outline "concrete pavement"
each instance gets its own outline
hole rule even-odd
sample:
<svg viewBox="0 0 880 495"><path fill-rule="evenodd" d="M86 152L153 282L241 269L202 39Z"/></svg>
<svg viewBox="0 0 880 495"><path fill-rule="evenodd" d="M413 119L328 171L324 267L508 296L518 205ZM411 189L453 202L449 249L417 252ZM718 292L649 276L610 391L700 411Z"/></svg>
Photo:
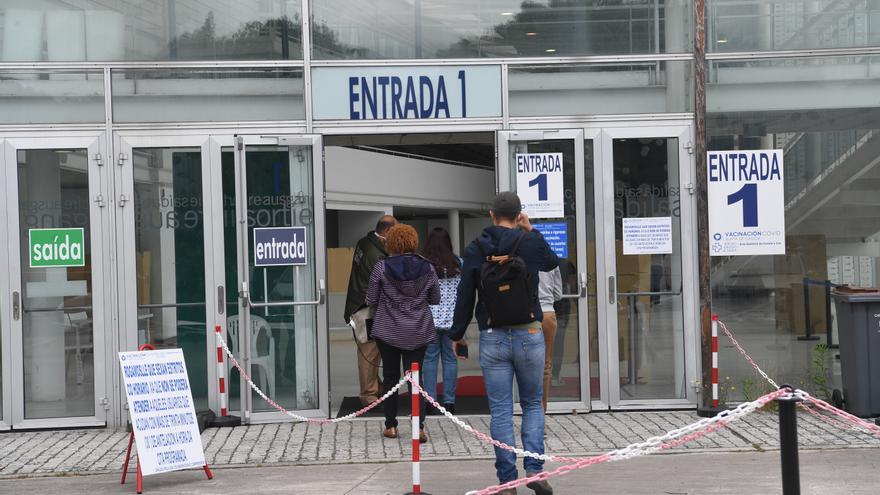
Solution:
<svg viewBox="0 0 880 495"><path fill-rule="evenodd" d="M652 494L688 495L711 494L781 494L778 451L761 452L754 451L663 454L591 467L552 479L557 494ZM347 464L248 468L217 468L214 480L208 481L200 471L193 471L156 475L145 479L145 492L165 495L188 494L250 495L254 494L325 495L345 494L370 495L397 495L409 490L411 479L410 463ZM861 495L876 494L880 485L880 448L801 451L801 493L805 495ZM468 490L481 489L495 482L492 460L469 461L429 461L422 464L423 490L434 495L463 494ZM119 476L114 474L65 477L44 477L15 480L0 480L0 493L29 495L48 493L81 494L134 494L133 476L125 487L119 484ZM532 494L531 490L521 486L519 494Z"/></svg>

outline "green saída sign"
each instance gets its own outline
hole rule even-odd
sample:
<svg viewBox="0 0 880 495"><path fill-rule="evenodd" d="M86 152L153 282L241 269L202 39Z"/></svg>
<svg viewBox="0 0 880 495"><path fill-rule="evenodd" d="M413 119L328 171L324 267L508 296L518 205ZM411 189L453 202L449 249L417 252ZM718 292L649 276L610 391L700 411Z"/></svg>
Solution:
<svg viewBox="0 0 880 495"><path fill-rule="evenodd" d="M34 268L41 267L68 267L85 266L84 228L63 228L59 229L29 229L30 267Z"/></svg>

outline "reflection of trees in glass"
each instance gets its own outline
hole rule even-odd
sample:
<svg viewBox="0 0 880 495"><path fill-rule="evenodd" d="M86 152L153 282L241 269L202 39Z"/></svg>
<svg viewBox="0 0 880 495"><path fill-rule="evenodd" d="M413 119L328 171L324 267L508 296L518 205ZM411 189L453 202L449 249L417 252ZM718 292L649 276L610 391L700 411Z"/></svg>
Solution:
<svg viewBox="0 0 880 495"><path fill-rule="evenodd" d="M213 12L209 12L202 26L190 32L182 34L172 42L172 53L176 53L177 59L302 59L302 32L299 14L290 17L286 16L246 22L234 34L217 37ZM312 38L317 45L340 56L353 56L356 50L339 42L337 35L325 25L316 23L313 27Z"/></svg>
<svg viewBox="0 0 880 495"><path fill-rule="evenodd" d="M446 49L437 51L437 58L525 56L565 56L607 53L641 53L654 51L653 31L655 27L654 2L646 0L551 0L546 4L530 0L526 0L520 6L521 10L505 22L491 27L486 34L461 39ZM659 6L661 20L660 25L662 41L662 19L664 6L662 1Z"/></svg>

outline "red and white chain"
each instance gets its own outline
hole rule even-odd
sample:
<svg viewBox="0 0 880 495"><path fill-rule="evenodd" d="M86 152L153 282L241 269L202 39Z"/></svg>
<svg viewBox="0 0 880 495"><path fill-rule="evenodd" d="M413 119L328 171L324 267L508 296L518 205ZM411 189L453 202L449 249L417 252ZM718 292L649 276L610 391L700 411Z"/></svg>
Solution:
<svg viewBox="0 0 880 495"><path fill-rule="evenodd" d="M744 357L764 379L774 387L774 389L780 389L779 385L766 373L759 366L749 355L734 337L725 324L719 320L718 323L720 327L727 337Z"/></svg>
<svg viewBox="0 0 880 495"><path fill-rule="evenodd" d="M270 406L290 417L299 421L307 422L315 424L329 424L341 422L353 419L362 415L376 407L395 393L405 384L409 381L409 372L406 373L395 386L376 401L359 410L345 416L330 419L310 418L297 414L288 410L266 395L253 381L251 376L247 373L236 359L230 350L222 337L218 335L219 342L232 363L246 381L251 389L255 392Z"/></svg>

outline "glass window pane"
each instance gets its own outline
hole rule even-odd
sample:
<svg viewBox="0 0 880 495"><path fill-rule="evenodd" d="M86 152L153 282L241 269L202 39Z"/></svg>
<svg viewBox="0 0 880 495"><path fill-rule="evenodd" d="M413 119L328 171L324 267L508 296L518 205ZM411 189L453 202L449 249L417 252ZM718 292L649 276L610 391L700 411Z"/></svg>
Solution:
<svg viewBox="0 0 880 495"><path fill-rule="evenodd" d="M880 76L880 56L845 56L839 57L721 61L711 61L707 86L707 112L732 112L800 109L811 113L804 113L804 118L815 119L820 117L817 111L876 106Z"/></svg>
<svg viewBox="0 0 880 495"><path fill-rule="evenodd" d="M707 0L707 47L709 51L724 52L856 47L880 45L880 3L872 0L848 2L829 0L791 0L777 1L755 0Z"/></svg>
<svg viewBox="0 0 880 495"><path fill-rule="evenodd" d="M880 287L880 203L877 199L880 188L880 103L877 99L877 74L871 71L873 57L836 57L806 60L753 61L724 66L742 71L747 70L760 82L784 76L797 82L786 82L790 96L776 90L774 83L758 83L761 89L738 79L709 87L707 97L714 104L706 119L710 150L780 149L783 153L785 193L786 254L777 256L712 257L712 307L756 360L775 380L792 384L824 399L834 387L841 388L840 360L820 344L838 344L841 330L834 300L828 307L825 283ZM767 390L764 382L732 348L720 347L719 361L729 364L721 377L721 398L729 401L750 400ZM730 91L742 92L745 86L756 101L736 105ZM812 381L812 377L822 377L827 386ZM807 333L820 339L806 340Z"/></svg>
<svg viewBox="0 0 880 495"><path fill-rule="evenodd" d="M256 303L272 302L310 301L316 299L314 203L312 177L312 154L310 146L247 146L245 155L247 187L248 239L253 240L253 228L272 227L305 226L310 264L305 266L282 266L254 267L254 250L249 250L248 264L251 300ZM296 307L252 308L250 317L251 343L250 355L251 375L258 386L271 398L286 408L302 410L318 408L317 355L317 306L301 305ZM237 301L237 245L235 241L235 195L234 156L231 149L222 152L227 294L228 300ZM238 303L228 305L227 333L233 352L238 355L240 319ZM230 407L240 410L239 377L238 371L230 369ZM253 391L252 402L255 411L275 411Z"/></svg>
<svg viewBox="0 0 880 495"><path fill-rule="evenodd" d="M575 190L575 142L571 138L561 140L519 141L510 143L510 162L511 188L516 192L516 155L524 153L562 153L565 198L562 218L551 218L531 219L534 226L540 230L543 225L563 223L567 238L567 258L560 257L560 270L565 294L579 294L577 229L578 225L576 213L578 197ZM580 344L581 334L579 321L582 317L577 298L566 298L554 304L557 317L557 328L552 350L551 380L548 401L581 401ZM592 164L592 142L588 140L589 156Z"/></svg>
<svg viewBox="0 0 880 495"><path fill-rule="evenodd" d="M312 4L312 38L314 58L370 59L528 57L677 52L691 51L692 0L616 0L597 2L587 0L536 2L522 2L518 0L454 0L406 2L383 0L365 4L351 0L315 0Z"/></svg>
<svg viewBox="0 0 880 495"><path fill-rule="evenodd" d="M682 112L692 109L692 64L687 61L669 61L621 65L613 64L592 65L580 64L557 66L511 66L509 70L509 104L511 116L578 115Z"/></svg>
<svg viewBox="0 0 880 495"><path fill-rule="evenodd" d="M114 121L120 122L262 121L303 120L305 116L303 97L303 71L299 69L201 70L140 70L114 70L112 79Z"/></svg>
<svg viewBox="0 0 880 495"><path fill-rule="evenodd" d="M85 123L104 122L104 92L103 73L92 71L58 71L46 72L5 70L0 73L0 124L65 123Z"/></svg>
<svg viewBox="0 0 880 495"><path fill-rule="evenodd" d="M196 409L206 408L208 391L206 347L207 333L205 296L204 223L201 152L199 148L141 148L132 150L134 170L135 244L137 268L138 344L150 343L159 348L183 348Z"/></svg>
<svg viewBox="0 0 880 495"><path fill-rule="evenodd" d="M673 138L653 138L649 139L613 139L613 163L614 171L617 307L620 378L620 400L686 398L684 330L682 289L681 222L679 204L679 171L678 140ZM666 219L671 230L670 251L647 254L627 250L627 239L624 235L624 222L628 219L640 219L651 218L655 221Z"/></svg>
<svg viewBox="0 0 880 495"><path fill-rule="evenodd" d="M272 1L258 0L177 0L159 1L107 0L100 2L48 0L37 2L25 0L10 0L0 6L0 61L90 61L255 59L302 59L301 2L297 0Z"/></svg>
<svg viewBox="0 0 880 495"><path fill-rule="evenodd" d="M92 279L90 208L88 174L88 154L86 149L44 149L40 150L19 150L17 154L22 294L22 330L25 419L93 416L95 412ZM59 243L51 241L56 246L66 245L72 255L78 244L84 261L82 266L31 266L30 234L32 229L59 229L83 229L81 245L75 236L70 242ZM65 256L59 246L56 257L51 249L48 256L61 259Z"/></svg>

